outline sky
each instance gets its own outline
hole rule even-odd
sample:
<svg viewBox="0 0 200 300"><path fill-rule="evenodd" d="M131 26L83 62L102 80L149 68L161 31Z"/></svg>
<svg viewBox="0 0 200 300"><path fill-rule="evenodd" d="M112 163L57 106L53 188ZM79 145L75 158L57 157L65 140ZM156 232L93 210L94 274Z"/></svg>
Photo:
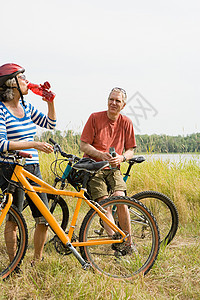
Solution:
<svg viewBox="0 0 200 300"><path fill-rule="evenodd" d="M77 133L82 131L84 125L91 113L107 109L107 101L110 90L114 87L122 87L127 91L128 99L127 104L122 113L128 116L133 122L136 134L151 134L184 135L200 132L200 83L200 0L170 0L166 1L154 0L142 0L138 1L130 0L100 0L71 1L65 0L36 0L32 1L18 0L10 0L1 2L1 29L0 52L0 65L11 62L19 64L26 69L26 76L29 81L35 83L42 83L49 81L52 89L56 94L55 102L57 115L57 130L65 131L72 130ZM40 96L35 95L31 92L24 98L46 114L47 108L46 103L42 101Z"/></svg>

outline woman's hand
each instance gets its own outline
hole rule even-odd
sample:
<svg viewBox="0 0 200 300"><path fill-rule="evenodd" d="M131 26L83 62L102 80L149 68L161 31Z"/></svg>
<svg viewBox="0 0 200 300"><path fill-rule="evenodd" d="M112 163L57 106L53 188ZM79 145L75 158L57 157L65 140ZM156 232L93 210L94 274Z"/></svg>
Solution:
<svg viewBox="0 0 200 300"><path fill-rule="evenodd" d="M54 103L54 100L51 102L44 97L42 97L42 99L43 101L49 103L47 104L51 103Z"/></svg>
<svg viewBox="0 0 200 300"><path fill-rule="evenodd" d="M34 142L35 144L33 148L34 148L40 151L44 152L48 154L52 152L53 152L53 146L51 144L44 142Z"/></svg>

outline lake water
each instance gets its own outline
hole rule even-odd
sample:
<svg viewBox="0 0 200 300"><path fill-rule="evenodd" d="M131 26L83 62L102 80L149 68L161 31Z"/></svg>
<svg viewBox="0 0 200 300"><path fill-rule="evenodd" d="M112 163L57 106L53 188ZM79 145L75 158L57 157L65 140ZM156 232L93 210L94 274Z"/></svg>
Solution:
<svg viewBox="0 0 200 300"><path fill-rule="evenodd" d="M147 161L155 160L159 159L163 161L169 161L175 163L182 163L193 160L199 164L200 164L200 154L192 154L188 153L190 154L145 154L144 156Z"/></svg>

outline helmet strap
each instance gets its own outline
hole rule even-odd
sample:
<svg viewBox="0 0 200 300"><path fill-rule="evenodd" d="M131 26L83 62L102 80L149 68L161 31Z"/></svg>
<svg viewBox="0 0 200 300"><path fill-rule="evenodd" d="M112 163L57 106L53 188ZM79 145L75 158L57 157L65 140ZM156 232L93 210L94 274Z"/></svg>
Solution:
<svg viewBox="0 0 200 300"><path fill-rule="evenodd" d="M17 88L20 94L20 95L22 102L22 103L25 108L24 98L20 88L18 80L16 76L15 75L15 79L17 84Z"/></svg>

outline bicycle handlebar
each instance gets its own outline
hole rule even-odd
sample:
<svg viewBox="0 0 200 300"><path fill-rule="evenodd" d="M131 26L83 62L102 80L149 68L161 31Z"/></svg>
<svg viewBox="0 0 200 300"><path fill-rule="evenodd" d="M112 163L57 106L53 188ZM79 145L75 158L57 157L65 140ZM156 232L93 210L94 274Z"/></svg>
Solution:
<svg viewBox="0 0 200 300"><path fill-rule="evenodd" d="M64 157L68 158L69 160L78 161L80 160L80 158L72 154L67 154L66 152L62 151L61 146L57 143L51 138L49 138L49 140L54 146L54 153L56 152L60 152L60 154Z"/></svg>
<svg viewBox="0 0 200 300"><path fill-rule="evenodd" d="M21 151L16 151L18 156L25 158L32 158L32 155L28 153Z"/></svg>
<svg viewBox="0 0 200 300"><path fill-rule="evenodd" d="M29 158L32 158L32 155L28 153L18 150L11 150L13 151L2 152L0 155L3 157L11 159Z"/></svg>

